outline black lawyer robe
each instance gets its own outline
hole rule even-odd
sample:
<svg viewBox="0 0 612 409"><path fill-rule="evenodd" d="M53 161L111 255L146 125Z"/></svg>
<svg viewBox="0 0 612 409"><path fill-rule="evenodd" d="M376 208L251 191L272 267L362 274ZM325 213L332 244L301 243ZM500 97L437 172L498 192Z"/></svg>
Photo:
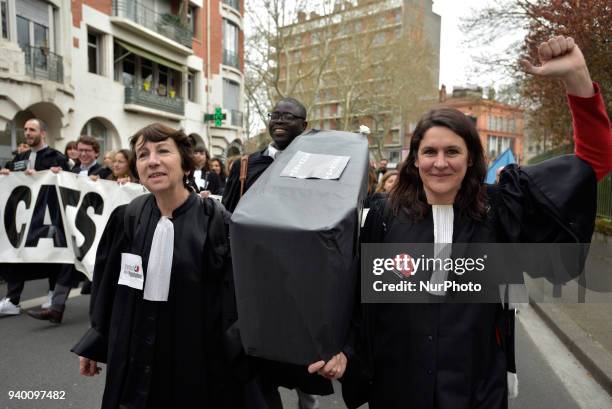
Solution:
<svg viewBox="0 0 612 409"><path fill-rule="evenodd" d="M111 216L99 245L94 272L93 290L90 308L92 327L72 350L77 354L107 364L106 383L102 405L102 409L194 407L217 409L242 408L244 404L242 390L232 379L225 359L221 313L223 280L220 266L211 269L211 236L225 237L223 222L211 223L218 209L207 205L195 194L190 194L185 203L175 210L171 219L174 226L174 253L168 302L154 302L142 299L144 291L118 284L122 252L141 255L146 283L147 262L155 228L161 216L152 195L144 196L145 203L134 219L125 216L126 206L118 207ZM133 222L135 231L129 232Z"/></svg>
<svg viewBox="0 0 612 409"><path fill-rule="evenodd" d="M222 202L226 209L230 212L234 211L240 199L240 179L239 181L241 161L236 159L233 164L226 182ZM249 157L247 171L247 177L245 183L244 191L245 193L259 177L273 162L274 159L264 154L266 150L250 154Z"/></svg>
<svg viewBox="0 0 612 409"><path fill-rule="evenodd" d="M506 349L514 350L495 335L497 331L507 329L508 322L501 303L493 304L365 304L359 309L352 341L345 350L349 357L347 370L343 384L343 395L349 408L356 408L366 400L372 409L507 409ZM596 197L596 179L592 168L579 158L569 155L524 168L510 166L502 173L499 185L487 186L487 198L490 207L486 219L480 223L463 215L455 208L453 243L537 242L544 243L564 242L589 243L593 231ZM424 219L416 222L401 214L391 220L384 209L385 201L369 212L362 234L362 242L408 243L413 242L434 242L433 222L431 209Z"/></svg>
<svg viewBox="0 0 612 409"><path fill-rule="evenodd" d="M47 170L53 167L60 167L66 171L70 170L67 157L60 152L48 146L38 151L34 165L34 169L37 171ZM14 159L6 164L7 168L12 171L19 170L25 170L22 166L18 166L19 163L30 158L31 149L15 155Z"/></svg>

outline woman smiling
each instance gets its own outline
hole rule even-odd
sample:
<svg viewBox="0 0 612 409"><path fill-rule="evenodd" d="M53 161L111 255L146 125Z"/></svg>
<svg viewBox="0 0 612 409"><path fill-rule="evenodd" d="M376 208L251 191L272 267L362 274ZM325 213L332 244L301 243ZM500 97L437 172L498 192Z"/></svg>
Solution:
<svg viewBox="0 0 612 409"><path fill-rule="evenodd" d="M595 215L596 183L612 169L612 136L601 93L591 81L583 55L571 38L556 37L539 46L540 68L524 63L528 73L559 78L565 84L574 121L575 155L564 156L529 167L509 166L501 172L499 185L485 185L486 164L479 136L472 121L461 112L448 108L435 108L422 117L413 132L409 155L400 167L398 184L391 190L389 200L370 210L361 237L362 243L432 243L436 244L525 242L530 243L590 243ZM427 304L365 304L355 318L356 324L352 339L357 339L327 363L319 362L309 368L329 378L341 378L347 370L342 393L350 409L367 401L371 409L505 409L508 405L507 371L512 365L513 338L507 334L512 325L511 316L501 303L444 304L437 300Z"/></svg>

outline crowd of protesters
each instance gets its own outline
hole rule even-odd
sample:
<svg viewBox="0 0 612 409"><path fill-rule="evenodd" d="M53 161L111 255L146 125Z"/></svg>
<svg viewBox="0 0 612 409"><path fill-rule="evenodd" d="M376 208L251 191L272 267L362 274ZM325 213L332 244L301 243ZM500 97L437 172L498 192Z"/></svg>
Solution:
<svg viewBox="0 0 612 409"><path fill-rule="evenodd" d="M68 142L62 153L48 146L46 142L48 127L42 119L33 118L24 122L24 141L17 144L13 159L7 162L0 170L1 175L22 171L26 174L31 175L38 171L50 170L54 172L65 171L88 177L93 181L102 180L114 181L121 184L128 183L140 183L134 154L131 149L121 149L101 152L100 144L96 138L88 135L81 135L77 140ZM0 263L0 278L7 282L7 295L0 300L0 316L20 315L21 311L21 294L27 280L48 277L49 289L45 302L41 304L40 308L27 311L28 315L34 318L58 324L62 322L65 304L71 289L77 287L82 281L81 294L91 294L91 282L72 265L39 263L26 263L18 264ZM195 149L194 157L198 165L194 171L193 188L203 196L214 195L222 195L227 173L221 158L211 158L206 148L200 145L195 146L196 141L192 139Z"/></svg>
<svg viewBox="0 0 612 409"><path fill-rule="evenodd" d="M103 409L194 406L227 409L282 409L278 386L297 389L301 407L318 408L316 395L333 394L330 380L343 379L343 398L350 409L367 402L373 408L449 409L507 408L508 388L506 375L512 360L506 349L504 307L497 304L365 304L354 311L345 347L331 358L304 366L245 356L238 336L231 336L237 319L233 296L233 279L225 212L233 212L243 195L307 127L306 107L294 98L282 98L273 108L268 126L273 142L261 151L244 158L230 158L227 167L185 133L157 123L141 129L130 138L130 149L104 153L99 165L100 147L96 139L85 135L66 147L65 156L45 144L46 125L36 118L26 122L25 133L29 149L17 154L0 175L22 170L28 174L47 169L53 172L69 171L94 180L106 179L122 183L140 183L151 192L113 210L97 250L89 329L72 351L79 355L80 374L90 376L100 374L99 362L107 364ZM474 124L462 112L449 108L433 108L420 119L414 132L410 152L397 171L384 159L369 170L368 196L370 210L360 239L362 243L421 243L488 242L565 242L569 231L585 243L593 232L595 183L611 170L612 137L599 87L591 81L582 53L570 38L557 37L539 46L542 67L525 66L527 73L560 78L565 85L574 121L576 155L555 161L555 177L551 177L550 163L524 170L514 165L501 173L499 185L486 185L484 151ZM60 324L65 306L66 286L75 272L63 267L50 287L51 305L32 312L32 317ZM551 215L550 203L535 194L536 181L555 191L583 192L591 188L591 195L571 194L565 204L575 222L568 225ZM1 301L8 314L19 315L19 298L11 295ZM535 225L535 219L548 235L543 237L537 229L519 231L514 227ZM8 287L13 291L23 289L23 282ZM209 196L222 196L221 204ZM269 243L273 250L281 243Z"/></svg>

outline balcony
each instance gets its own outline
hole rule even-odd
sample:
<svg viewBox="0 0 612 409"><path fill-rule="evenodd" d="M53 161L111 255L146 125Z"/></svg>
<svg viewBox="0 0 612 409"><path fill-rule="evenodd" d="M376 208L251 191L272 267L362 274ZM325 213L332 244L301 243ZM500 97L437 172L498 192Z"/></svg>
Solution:
<svg viewBox="0 0 612 409"><path fill-rule="evenodd" d="M152 90L148 89L147 84L137 84L135 85L125 87L125 99L124 103L127 105L129 104L138 105L153 109L167 112L172 114L184 116L185 104L183 98L160 95Z"/></svg>
<svg viewBox="0 0 612 409"><path fill-rule="evenodd" d="M25 56L26 73L36 79L42 79L63 83L63 60L61 56L49 51L49 49L45 47L40 47L22 46Z"/></svg>
<svg viewBox="0 0 612 409"><path fill-rule="evenodd" d="M239 64L239 58L238 54L232 51L224 49L223 52L223 64L226 65L233 67L237 69L240 69Z"/></svg>
<svg viewBox="0 0 612 409"><path fill-rule="evenodd" d="M113 0L113 16L116 17L129 20L155 33L170 39L184 47L191 49L192 45L193 34L191 30L181 22L179 16L167 13L161 14L139 2L130 0Z"/></svg>
<svg viewBox="0 0 612 409"><path fill-rule="evenodd" d="M239 12L240 12L240 0L223 0L223 3L235 9Z"/></svg>
<svg viewBox="0 0 612 409"><path fill-rule="evenodd" d="M236 110L230 110L231 114L231 125L233 126L240 127L242 128L244 123L243 118L243 112Z"/></svg>

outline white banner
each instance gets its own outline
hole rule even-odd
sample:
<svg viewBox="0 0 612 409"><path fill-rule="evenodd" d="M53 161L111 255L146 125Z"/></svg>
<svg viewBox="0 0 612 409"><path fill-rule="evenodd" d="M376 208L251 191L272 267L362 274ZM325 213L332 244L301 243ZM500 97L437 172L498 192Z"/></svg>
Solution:
<svg viewBox="0 0 612 409"><path fill-rule="evenodd" d="M115 208L146 192L142 185L131 183L121 185L116 182L104 180L93 181L89 178L66 172L55 174L50 171L40 171L29 177L22 172L14 172L6 176L0 175L0 263L74 263L76 268L91 278L98 244L110 215Z"/></svg>

